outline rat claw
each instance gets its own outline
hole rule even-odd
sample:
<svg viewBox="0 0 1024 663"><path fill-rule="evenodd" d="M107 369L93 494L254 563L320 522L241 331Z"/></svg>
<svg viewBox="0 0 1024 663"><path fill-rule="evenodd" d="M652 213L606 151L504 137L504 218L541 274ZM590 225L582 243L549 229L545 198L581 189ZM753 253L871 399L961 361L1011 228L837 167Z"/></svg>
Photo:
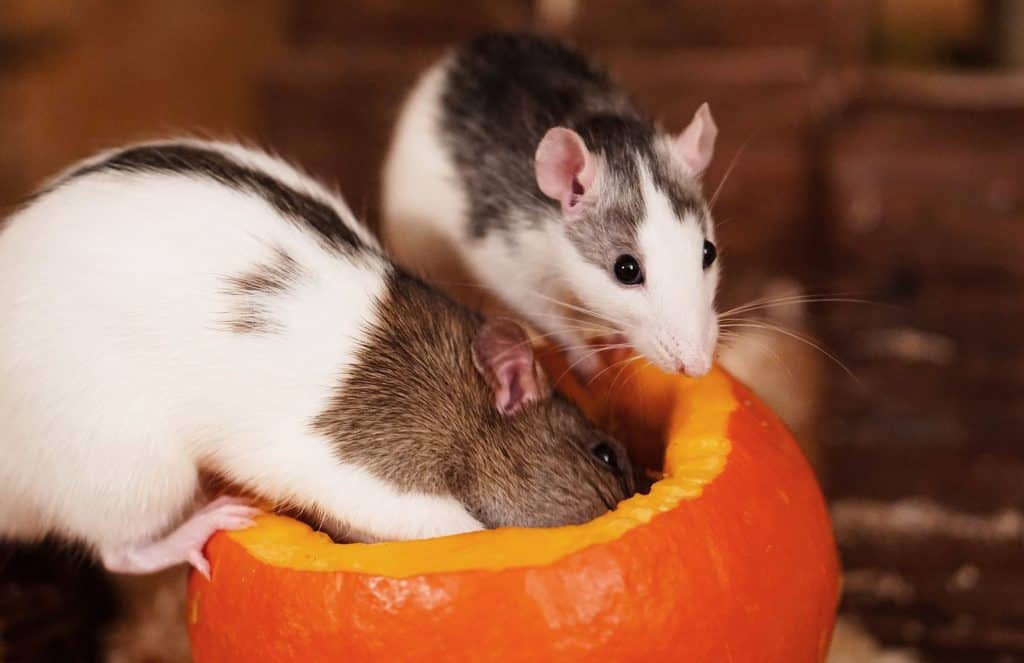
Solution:
<svg viewBox="0 0 1024 663"><path fill-rule="evenodd" d="M211 572L209 563L203 554L201 550L195 550L188 553L187 559L188 563L208 581L211 581Z"/></svg>

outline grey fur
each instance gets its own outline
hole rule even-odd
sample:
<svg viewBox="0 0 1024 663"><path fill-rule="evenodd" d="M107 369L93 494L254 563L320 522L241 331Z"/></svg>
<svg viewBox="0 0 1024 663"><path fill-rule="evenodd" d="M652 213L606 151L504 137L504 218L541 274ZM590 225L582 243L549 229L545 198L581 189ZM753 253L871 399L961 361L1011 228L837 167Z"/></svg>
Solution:
<svg viewBox="0 0 1024 663"><path fill-rule="evenodd" d="M706 234L709 222L707 208L696 182L681 171L662 145L665 134L643 115L602 68L555 40L527 34L496 34L479 37L457 50L450 61L443 90L440 128L468 196L470 237L479 238L497 231L514 243L516 225L559 222L559 203L544 196L537 186L534 170L534 155L541 138L550 127L562 126L575 130L606 166L606 176L600 200L575 221L567 234L584 258L602 267L609 267L620 253L637 253L636 231L645 210L640 178L641 168L650 171L655 186L666 195L681 220L693 213Z"/></svg>
<svg viewBox="0 0 1024 663"><path fill-rule="evenodd" d="M253 267L250 271L243 274L225 278L228 287L226 291L237 303L229 315L227 322L228 329L237 333L265 333L283 330L283 323L272 316L272 300L286 291L303 276L302 268L283 247L274 247L272 261Z"/></svg>
<svg viewBox="0 0 1024 663"><path fill-rule="evenodd" d="M471 345L483 322L478 316L448 300L414 278L397 271L390 276L387 296L380 303L380 316L348 377L338 386L329 407L312 423L315 429L333 440L335 455L343 462L360 465L376 476L406 490L455 495L485 526L552 526L587 521L609 509L633 492L634 481L625 450L590 424L575 407L556 394L508 418L498 414L491 391L473 364ZM616 451L622 471L617 474L595 460L588 449L601 441Z"/></svg>

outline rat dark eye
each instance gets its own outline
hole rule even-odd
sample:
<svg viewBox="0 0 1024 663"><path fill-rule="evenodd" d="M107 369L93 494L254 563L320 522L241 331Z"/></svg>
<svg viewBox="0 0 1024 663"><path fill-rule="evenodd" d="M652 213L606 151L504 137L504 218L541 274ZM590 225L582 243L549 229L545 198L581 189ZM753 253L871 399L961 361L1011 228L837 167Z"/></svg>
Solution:
<svg viewBox="0 0 1024 663"><path fill-rule="evenodd" d="M717 256L717 251L715 245L706 239L703 244L703 267L706 271L715 261Z"/></svg>
<svg viewBox="0 0 1024 663"><path fill-rule="evenodd" d="M642 271L639 262L631 255L625 254L618 257L614 265L614 273L617 279L622 283L626 285L638 285L643 283L644 279Z"/></svg>
<svg viewBox="0 0 1024 663"><path fill-rule="evenodd" d="M610 468L616 471L620 469L615 452L610 445L602 442L594 446L591 450L591 454L600 462Z"/></svg>

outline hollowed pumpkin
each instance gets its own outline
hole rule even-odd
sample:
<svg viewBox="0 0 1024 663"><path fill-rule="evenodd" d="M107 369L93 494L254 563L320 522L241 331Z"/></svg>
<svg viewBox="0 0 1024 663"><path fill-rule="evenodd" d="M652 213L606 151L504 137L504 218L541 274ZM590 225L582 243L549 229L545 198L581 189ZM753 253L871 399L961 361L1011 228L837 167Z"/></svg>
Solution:
<svg viewBox="0 0 1024 663"><path fill-rule="evenodd" d="M838 564L826 508L810 469L786 429L747 389L719 369L701 380L689 380L635 365L586 394L573 382L561 386L594 417L619 432L641 461L662 457L664 476L648 493L623 501L615 511L582 525L550 529L503 529L428 540L375 544L336 544L301 523L279 516L263 516L251 530L216 534L206 549L212 565L212 583L193 573L189 584L188 623L196 663L247 661L601 661L647 661L800 663L824 660L838 597Z"/></svg>

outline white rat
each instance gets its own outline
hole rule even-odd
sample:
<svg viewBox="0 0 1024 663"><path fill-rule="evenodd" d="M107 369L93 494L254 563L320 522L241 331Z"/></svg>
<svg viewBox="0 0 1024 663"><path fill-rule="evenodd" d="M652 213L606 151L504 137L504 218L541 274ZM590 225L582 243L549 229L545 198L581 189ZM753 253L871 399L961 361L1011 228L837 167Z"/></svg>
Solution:
<svg viewBox="0 0 1024 663"><path fill-rule="evenodd" d="M688 126L677 135L667 135L641 114L603 70L557 41L531 35L499 34L479 37L446 56L421 78L402 111L384 170L382 220L385 245L402 265L458 292L461 269L574 357L573 362L585 376L601 365L584 341L590 336L624 336L630 345L664 370L698 376L709 371L719 331L714 305L719 274L711 215L698 183L712 156L717 129L706 104L699 108Z"/></svg>
<svg viewBox="0 0 1024 663"><path fill-rule="evenodd" d="M521 328L505 320L484 321L393 266L339 198L276 158L237 146L193 140L131 146L80 164L58 178L0 227L0 538L36 539L52 533L84 542L113 571L145 573L186 561L209 574L201 548L215 529L246 527L256 510L238 499L222 498L195 510L200 472L210 472L272 501L308 512L352 538L367 540L425 537L507 525L540 526L582 522L603 512L632 492L633 478L623 449L588 423L574 406L551 391Z"/></svg>

